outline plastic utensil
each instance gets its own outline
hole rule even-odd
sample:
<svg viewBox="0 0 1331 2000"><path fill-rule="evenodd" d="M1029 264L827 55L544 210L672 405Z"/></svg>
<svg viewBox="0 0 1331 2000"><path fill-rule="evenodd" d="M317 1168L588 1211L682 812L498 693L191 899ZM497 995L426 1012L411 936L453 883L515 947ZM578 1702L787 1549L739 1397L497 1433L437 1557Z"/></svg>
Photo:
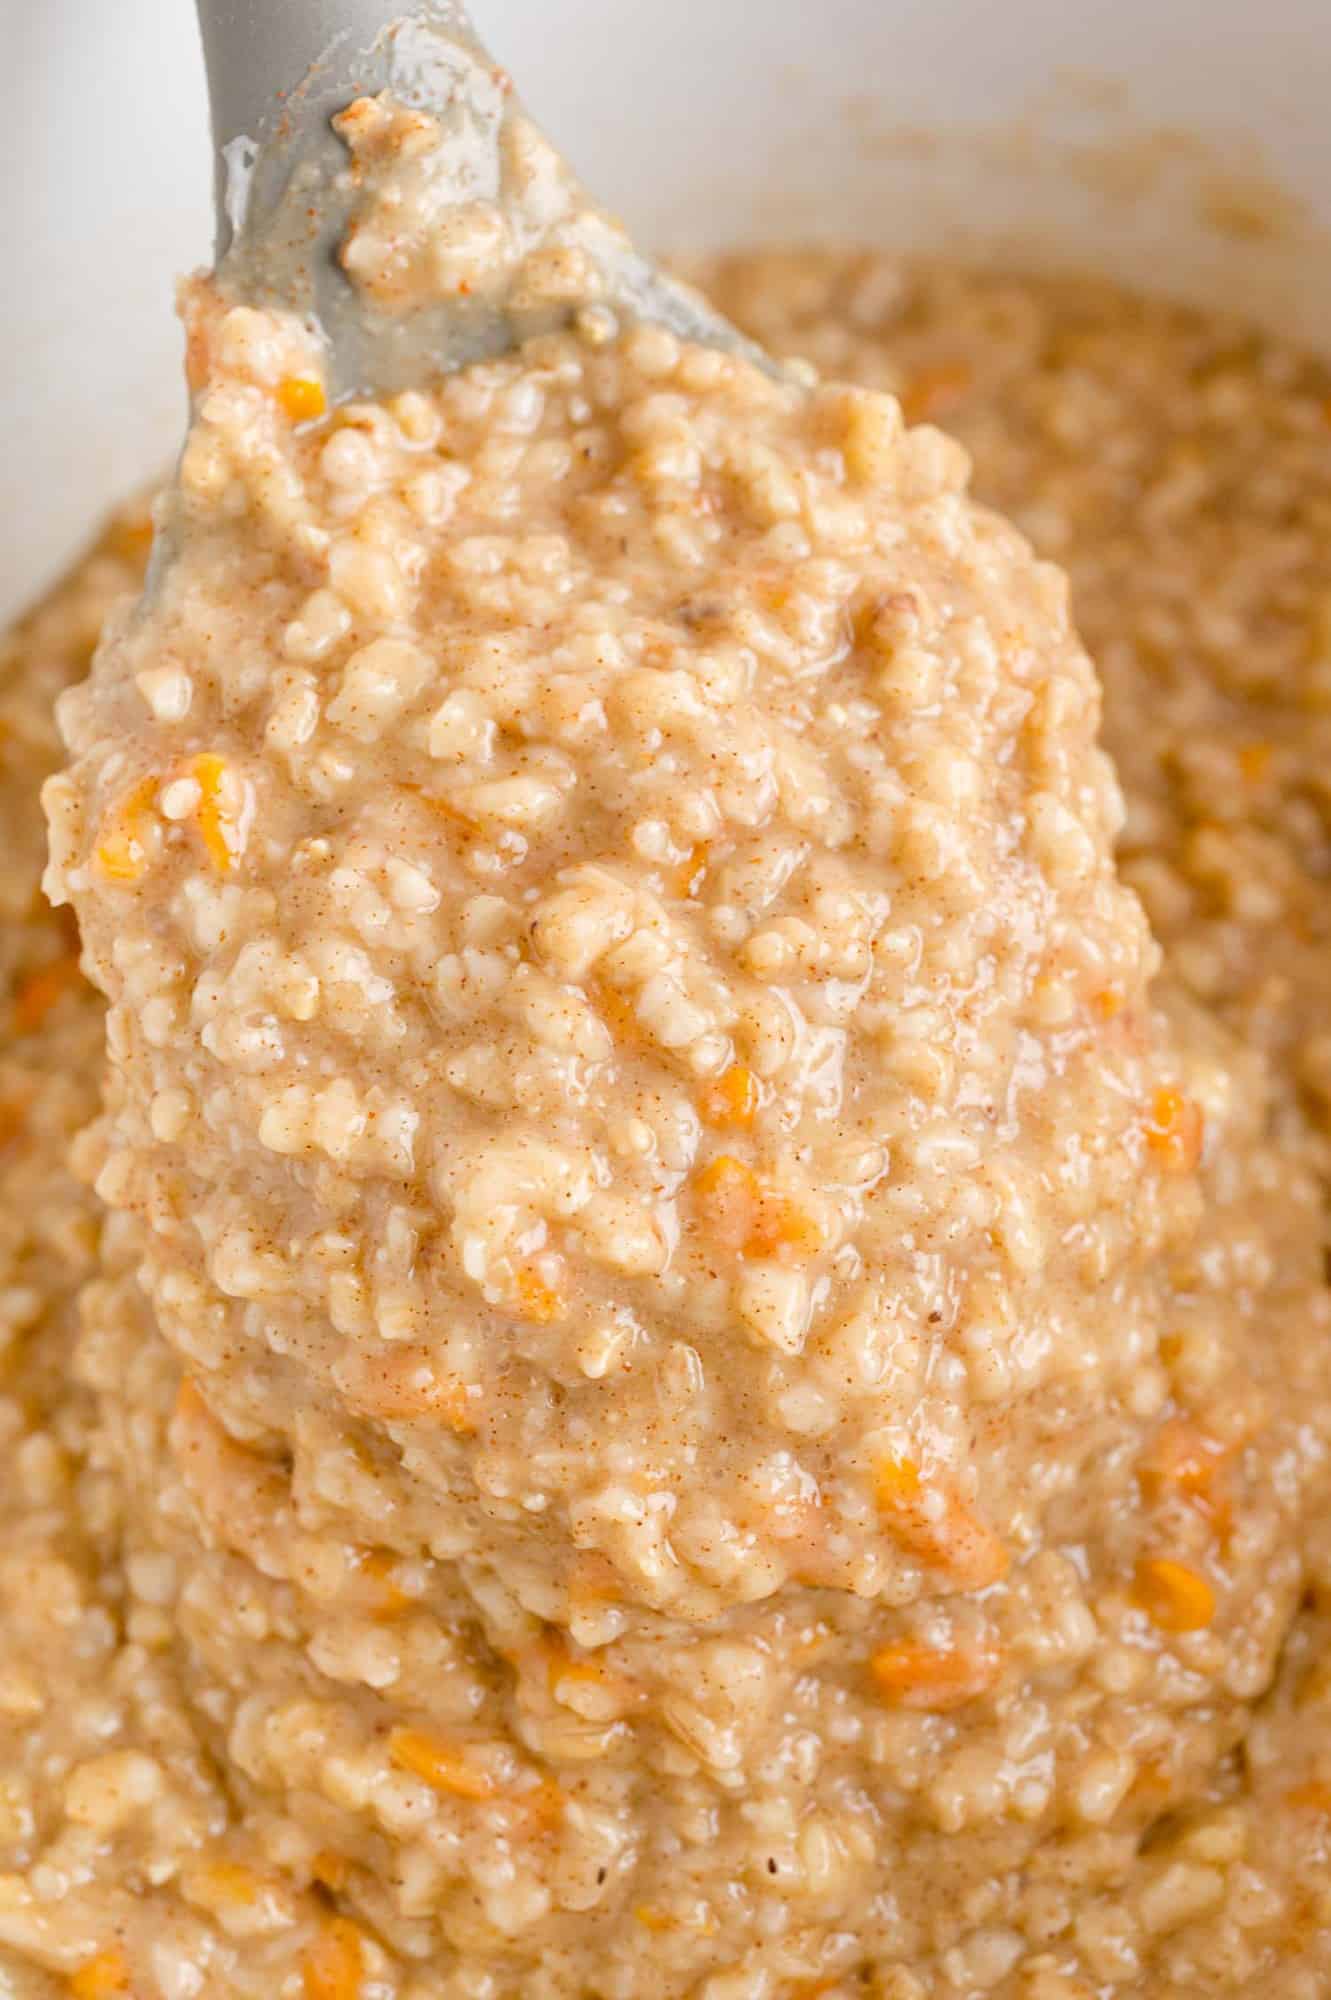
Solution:
<svg viewBox="0 0 1331 2000"><path fill-rule="evenodd" d="M333 395L390 393L511 347L524 336L567 318L577 305L534 308L489 287L392 315L378 308L348 279L338 259L358 192L348 153L329 120L352 101L382 93L439 119L443 137L431 160L432 197L445 207L490 199L506 207L506 151L516 122L527 118L506 74L487 53L457 0L430 0L406 9L395 0L197 0L209 80L215 152L216 260L219 283L238 302L281 305L317 319L329 344L329 379ZM595 303L631 320L658 323L687 338L749 355L769 370L775 366L689 288L664 276L608 217L598 215L566 167L562 183L570 206L594 215L589 234L597 276ZM534 225L528 212L519 219L525 251L540 248L543 229L552 240L569 215L567 209Z"/></svg>

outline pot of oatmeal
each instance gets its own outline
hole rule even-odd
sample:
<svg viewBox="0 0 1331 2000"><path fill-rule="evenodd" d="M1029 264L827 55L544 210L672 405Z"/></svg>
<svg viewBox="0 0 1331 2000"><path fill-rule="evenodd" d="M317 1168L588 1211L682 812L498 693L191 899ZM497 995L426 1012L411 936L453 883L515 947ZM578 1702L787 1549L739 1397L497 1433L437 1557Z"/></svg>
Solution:
<svg viewBox="0 0 1331 2000"><path fill-rule="evenodd" d="M595 189L608 192L645 242L698 249L827 239L909 248L935 243L944 229L971 254L1099 272L1223 305L1233 299L1318 343L1331 337L1331 258L1301 244L1299 226L1331 228L1331 186L1322 98L1328 28L1319 0L1282 0L1258 12L1243 0L1159 9L1143 0L1108 8L1043 1L1000 13L952 0L924 9L842 0L812 35L803 0L765 0L759 34L749 0L663 10L627 9L610 0L566 0L553 37L544 0L479 0L476 21L498 55L519 69L532 106ZM79 545L89 518L164 465L177 447L182 410L170 300L177 277L205 257L211 230L205 92L192 14L163 0L120 0L114 10L55 0L26 14L16 55L24 108L22 189L1 226L10 281L0 343L5 436L18 442L0 473L8 532L0 557L0 611L15 612ZM632 119L603 115L618 92L634 97ZM114 161L114 173L88 173L89 160Z"/></svg>
<svg viewBox="0 0 1331 2000"><path fill-rule="evenodd" d="M987 51L959 9L905 24L853 8L811 49L805 9L772 7L757 42L737 3L650 35L591 5L531 93L553 130L576 136L618 64L660 138L588 124L575 153L771 351L810 360L826 385L807 392L655 332L559 334L442 387L327 408L318 352L295 324L186 294L195 416L173 505L183 556L146 617L129 616L152 534L144 500L123 500L63 582L37 589L117 493L160 474L180 392L157 290L203 243L197 214L116 189L132 218L52 290L61 396L10 380L27 479L8 558L26 612L0 651L2 1327L0 1409L9 1464L0 1552L0 1988L21 1996L339 2000L1313 2000L1331 1987L1331 1322L1323 1221L1331 1172L1331 1052L1323 1007L1331 926L1331 415L1313 81L1326 57L1314 12L1209 9L1205 72L1182 24L1087 18L1068 75L1055 14ZM106 50L56 7L28 32L178 110L192 54L134 11ZM170 186L171 124L152 120L127 174ZM526 75L535 26L515 7L482 21ZM56 201L75 96L37 127ZM136 354L87 331L95 275ZM66 244L96 236L85 185Z"/></svg>

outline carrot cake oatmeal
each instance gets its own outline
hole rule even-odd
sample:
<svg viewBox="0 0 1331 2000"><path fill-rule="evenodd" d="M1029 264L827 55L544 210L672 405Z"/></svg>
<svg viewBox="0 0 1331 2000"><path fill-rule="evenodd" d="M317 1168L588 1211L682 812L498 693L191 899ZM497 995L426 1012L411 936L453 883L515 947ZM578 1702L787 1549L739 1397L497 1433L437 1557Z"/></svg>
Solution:
<svg viewBox="0 0 1331 2000"><path fill-rule="evenodd" d="M770 348L816 364L790 378L597 313L425 390L328 407L320 349L295 321L187 293L195 419L168 515L176 552L138 609L147 527L131 509L0 658L3 1036L0 1417L10 1454L0 1572L0 1991L98 2000L1184 2000L1184 1995L1314 2000L1331 1985L1331 1299L1323 1282L1331 1055L1319 997L1331 922L1331 372L1233 324L1081 285L814 252L729 260L704 274L717 303Z"/></svg>

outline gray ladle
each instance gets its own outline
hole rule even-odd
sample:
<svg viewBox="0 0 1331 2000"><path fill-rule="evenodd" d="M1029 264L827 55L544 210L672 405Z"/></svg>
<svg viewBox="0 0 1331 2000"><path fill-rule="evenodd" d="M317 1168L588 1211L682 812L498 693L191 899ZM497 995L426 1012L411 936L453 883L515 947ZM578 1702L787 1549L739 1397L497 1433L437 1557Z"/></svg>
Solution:
<svg viewBox="0 0 1331 2000"><path fill-rule="evenodd" d="M434 192L443 203L492 199L504 204L503 141L511 120L525 116L504 72L487 54L457 0L264 0L197 0L209 79L214 140L218 278L228 295L244 303L285 306L317 320L327 340L329 384L333 395L391 393L505 349L570 312L517 310L503 293L461 297L393 316L372 307L336 261L356 194L346 151L329 121L353 99L383 92L440 120L445 138L433 161ZM601 302L622 318L659 323L690 339L748 354L769 370L773 365L687 287L664 277L609 220L592 234ZM539 247L540 235L526 218L527 247Z"/></svg>

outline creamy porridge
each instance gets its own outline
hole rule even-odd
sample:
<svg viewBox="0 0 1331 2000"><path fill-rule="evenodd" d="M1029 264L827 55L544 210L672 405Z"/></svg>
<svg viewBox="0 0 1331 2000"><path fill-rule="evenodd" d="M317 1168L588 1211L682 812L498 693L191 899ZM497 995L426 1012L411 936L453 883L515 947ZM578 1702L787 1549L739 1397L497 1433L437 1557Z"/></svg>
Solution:
<svg viewBox="0 0 1331 2000"><path fill-rule="evenodd" d="M294 328L192 299L198 418L183 468L182 559L148 618L117 614L91 685L61 708L78 763L50 789L57 862L110 1004L110 1096L94 1123L103 1023L60 918L40 905L38 784L57 759L51 707L143 562L134 516L11 642L0 687L8 839L6 1423L13 1461L1 1589L0 1937L18 1994L281 1995L316 2000L807 2000L1322 1994L1331 1975L1331 1758L1322 1215L1331 1066L1317 1004L1327 853L1331 377L1244 332L1109 293L813 255L740 261L709 275L717 300L767 341L948 424L975 455L975 484L1069 572L1127 802L1095 745L1099 696L1054 575L964 493L964 458L875 396L780 386L739 363L592 322L424 395L325 411L317 357Z"/></svg>

